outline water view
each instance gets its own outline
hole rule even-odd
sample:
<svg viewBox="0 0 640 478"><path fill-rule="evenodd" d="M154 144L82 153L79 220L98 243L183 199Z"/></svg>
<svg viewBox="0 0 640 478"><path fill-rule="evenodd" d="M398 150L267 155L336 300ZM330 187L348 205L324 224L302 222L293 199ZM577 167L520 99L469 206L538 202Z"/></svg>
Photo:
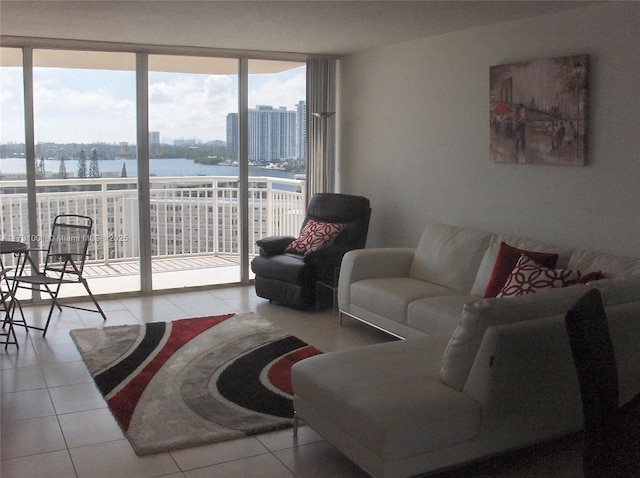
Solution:
<svg viewBox="0 0 640 478"><path fill-rule="evenodd" d="M230 165L210 165L197 163L190 159L183 158L167 159L152 159L150 161L150 172L151 176L166 177L197 176L232 176L237 177L239 173L239 167ZM98 160L100 174L104 177L120 177L124 164L127 177L137 177L137 159L118 159L116 160ZM3 175L25 174L25 163L24 158L0 158L0 180ZM293 172L254 166L249 166L249 176L263 176L285 178L294 178ZM60 160L45 160L45 170L48 176L54 178L60 167ZM64 164L69 178L77 177L78 161L67 159Z"/></svg>

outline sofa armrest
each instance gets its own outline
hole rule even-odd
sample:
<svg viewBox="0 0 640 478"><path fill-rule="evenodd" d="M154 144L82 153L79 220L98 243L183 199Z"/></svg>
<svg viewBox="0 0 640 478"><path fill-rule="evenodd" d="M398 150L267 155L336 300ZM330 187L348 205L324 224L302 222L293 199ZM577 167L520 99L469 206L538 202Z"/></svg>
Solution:
<svg viewBox="0 0 640 478"><path fill-rule="evenodd" d="M465 394L482 404L484 419L495 427L500 427L516 441L526 436L543 439L549 436L580 428L582 420L580 391L564 324L564 313L524 321L508 323L488 328L486 332L463 390Z"/></svg>
<svg viewBox="0 0 640 478"><path fill-rule="evenodd" d="M536 293L513 297L495 298L489 298L471 302L465 304L457 328L453 333L444 355L442 364L441 375L443 382L455 389L462 391L477 353L482 343L486 330L493 327L505 324L511 324L559 314L563 316L576 301L590 288L582 283L568 287L541 290Z"/></svg>
<svg viewBox="0 0 640 478"><path fill-rule="evenodd" d="M526 437L543 439L553 435L579 429L583 423L581 398L576 371L565 326L565 310L556 310L536 319L513 322L490 327L485 332L462 392L481 404L485 420L504 428L505 433ZM619 405L623 405L636 396L640 387L640 343L637 339L640 333L640 301L629 301L604 306L615 352L619 382Z"/></svg>
<svg viewBox="0 0 640 478"><path fill-rule="evenodd" d="M341 310L348 311L350 302L350 285L354 282L365 279L372 278L395 277L408 277L414 255L415 249L411 248L374 248L370 249L360 249L347 252L342 261L340 272L338 294L338 303Z"/></svg>

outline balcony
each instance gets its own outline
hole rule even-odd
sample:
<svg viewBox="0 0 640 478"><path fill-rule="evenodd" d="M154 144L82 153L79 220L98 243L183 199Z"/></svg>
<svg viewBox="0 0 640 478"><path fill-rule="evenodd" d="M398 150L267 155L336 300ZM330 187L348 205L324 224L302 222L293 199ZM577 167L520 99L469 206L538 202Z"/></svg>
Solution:
<svg viewBox="0 0 640 478"><path fill-rule="evenodd" d="M150 183L151 265L154 290L236 282L240 281L240 258L239 254L240 218L238 179L233 177L151 177ZM29 231L26 180L0 181L1 230L3 239L35 243L41 247L46 247L54 217L59 214L83 214L95 219L86 272L92 288L96 294L136 291L140 289L139 193L136 178L86 178L58 180L37 180L36 193L38 229L35 233ZM305 181L265 176L249 178L248 218L250 257L258 253L254 241L269 235L297 235L306 211ZM12 265L13 258L5 258L5 264Z"/></svg>

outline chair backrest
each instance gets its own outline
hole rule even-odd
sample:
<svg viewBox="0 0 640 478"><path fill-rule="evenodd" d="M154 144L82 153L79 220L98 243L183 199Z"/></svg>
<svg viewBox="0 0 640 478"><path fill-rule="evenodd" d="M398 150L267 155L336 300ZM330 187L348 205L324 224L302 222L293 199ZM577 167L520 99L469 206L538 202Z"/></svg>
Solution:
<svg viewBox="0 0 640 478"><path fill-rule="evenodd" d="M4 278L5 276L9 270L10 269L0 268L0 292L2 292L2 290L4 282ZM2 295L2 298L4 302L4 295Z"/></svg>
<svg viewBox="0 0 640 478"><path fill-rule="evenodd" d="M601 293L596 289L592 289L581 297L565 316L565 322L573 358L577 373L583 406L584 426L586 431L601 429L616 412L618 408L618 374L615 355Z"/></svg>
<svg viewBox="0 0 640 478"><path fill-rule="evenodd" d="M371 212L370 203L366 197L333 193L320 193L312 195L307 208L307 216L302 225L302 229L309 219L324 222L331 222L345 224L345 229L336 237L334 244L348 246L352 248L364 248L367 237Z"/></svg>
<svg viewBox="0 0 640 478"><path fill-rule="evenodd" d="M50 241L48 246L44 269L46 271L82 276L91 237L92 225L93 221L90 217L78 215L67 214L56 216L53 223Z"/></svg>

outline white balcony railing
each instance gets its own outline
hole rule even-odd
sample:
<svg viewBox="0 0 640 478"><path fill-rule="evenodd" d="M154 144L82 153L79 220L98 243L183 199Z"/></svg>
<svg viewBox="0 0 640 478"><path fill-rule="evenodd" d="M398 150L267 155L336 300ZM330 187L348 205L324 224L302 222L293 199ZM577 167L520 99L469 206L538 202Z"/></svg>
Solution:
<svg viewBox="0 0 640 478"><path fill-rule="evenodd" d="M89 264L103 264L138 260L140 243L138 231L139 201L136 178L88 178L86 179L38 180L36 194L38 229L35 233L28 228L26 181L0 181L0 228L3 239L30 242L46 247L54 217L59 214L83 214L94 218L94 229L89 254ZM239 255L240 216L238 179L231 177L199 177L150 177L151 245L153 258L174 258L201 255ZM249 235L250 255L256 254L255 241L269 235L297 235L306 211L305 182L301 180L271 177L250 177L249 182Z"/></svg>

